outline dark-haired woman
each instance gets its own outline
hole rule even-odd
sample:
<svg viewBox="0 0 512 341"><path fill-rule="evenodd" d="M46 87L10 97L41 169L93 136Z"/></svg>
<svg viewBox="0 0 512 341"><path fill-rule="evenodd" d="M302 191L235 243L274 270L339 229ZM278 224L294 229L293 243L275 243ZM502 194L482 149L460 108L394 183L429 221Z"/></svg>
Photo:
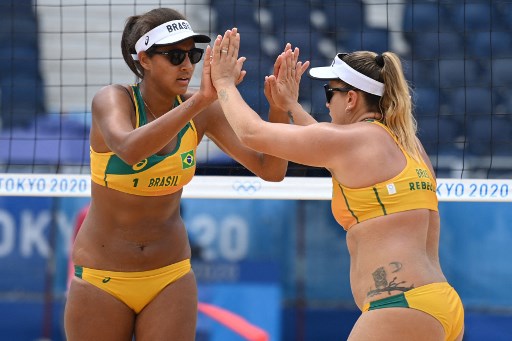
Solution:
<svg viewBox="0 0 512 341"><path fill-rule="evenodd" d="M203 51L196 43L209 43L210 37L195 33L183 15L173 9L159 8L141 15L131 16L126 22L121 43L123 58L140 81L133 85L110 85L99 90L92 102L92 125L90 134L92 187L90 208L75 241L72 254L75 273L69 290L65 311L65 328L68 341L85 340L130 341L134 335L137 341L152 340L194 340L197 312L197 294L196 281L190 263L191 252L186 230L180 212L182 188L192 180L196 165L196 147L205 135L215 142L221 149L255 174L268 181L281 181L286 173L287 161L253 151L240 143L223 114L210 78L210 46L206 48L201 84L198 91L189 91L189 84L196 65L202 59ZM274 112L271 107L270 120L287 122L286 114ZM237 83L241 81L245 73L239 71Z"/></svg>

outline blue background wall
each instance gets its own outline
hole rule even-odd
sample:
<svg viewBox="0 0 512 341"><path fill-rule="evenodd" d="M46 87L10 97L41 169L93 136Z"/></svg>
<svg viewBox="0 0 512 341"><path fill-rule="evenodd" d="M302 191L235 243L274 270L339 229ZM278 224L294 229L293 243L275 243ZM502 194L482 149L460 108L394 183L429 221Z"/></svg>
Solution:
<svg viewBox="0 0 512 341"><path fill-rule="evenodd" d="M195 253L194 266L199 282L200 300L224 307L242 315L250 322L267 330L274 340L336 340L345 338L359 314L352 300L348 279L349 259L345 244L345 233L332 218L329 201L217 200L184 199L183 212ZM89 201L84 198L40 198L2 197L0 203L0 339L21 341L47 337L53 340L63 340L62 319L69 244L77 212ZM510 203L468 203L442 202L440 206L442 218L442 230L440 250L441 261L446 275L463 299L467 315L465 340L511 340L512 334L509 325L512 321L512 295L509 290L512 279L510 248L512 244L511 207ZM198 340L242 340L233 333L207 317L200 315L198 322Z"/></svg>

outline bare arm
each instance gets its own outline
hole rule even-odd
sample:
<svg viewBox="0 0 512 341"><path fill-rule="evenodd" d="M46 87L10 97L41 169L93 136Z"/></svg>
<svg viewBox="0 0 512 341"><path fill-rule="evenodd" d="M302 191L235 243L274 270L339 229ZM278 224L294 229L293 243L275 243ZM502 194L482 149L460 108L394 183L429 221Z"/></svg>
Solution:
<svg viewBox="0 0 512 341"><path fill-rule="evenodd" d="M226 118L219 102L217 101L201 114L200 120L206 120L200 125L204 126L205 134L222 150L257 176L267 181L281 181L284 177L286 173L288 162L282 159L256 151L243 144L233 130Z"/></svg>
<svg viewBox="0 0 512 341"><path fill-rule="evenodd" d="M101 152L112 151L128 164L134 164L156 153L166 146L190 120L203 110L215 100L216 95L212 85L209 89L201 84L202 89L193 95L179 106L150 123L134 130L133 113L133 104L126 92L118 86L108 86L101 89L95 96L92 103L92 111L93 125L91 135L91 145L94 150ZM209 63L205 63L203 71L203 78L210 79ZM206 55L208 62L211 52L211 48L207 47Z"/></svg>
<svg viewBox="0 0 512 341"><path fill-rule="evenodd" d="M287 43L284 52L278 56L274 65L274 71L272 75L265 78L265 94L270 104L270 108L278 112L283 113L288 117L290 123L300 125L305 125L312 124L317 122L313 117L306 112L298 102L300 81L303 74L309 66L309 60L304 63L298 61L300 50L296 47L292 52L291 44Z"/></svg>
<svg viewBox="0 0 512 341"><path fill-rule="evenodd" d="M329 123L318 123L305 126L266 122L246 104L236 87L227 86L223 87L218 86L219 102L223 109L225 117L242 143L249 148L260 152L305 165L329 168L338 168L343 166L349 155L357 150L356 143L360 143L360 134L355 131L359 128L355 126L340 126Z"/></svg>
<svg viewBox="0 0 512 341"><path fill-rule="evenodd" d="M335 165L342 165L344 157L356 150L355 146L361 142L360 134L354 132L362 125L342 126L326 123L319 123L303 126L265 122L244 100L236 87L235 82L238 73L242 66L238 59L238 52L239 36L235 33L228 31L223 38L217 38L214 44L212 67L212 79L218 94L218 99L227 120L242 143L251 149L298 163L313 166L330 168Z"/></svg>
<svg viewBox="0 0 512 341"><path fill-rule="evenodd" d="M256 175L268 181L280 181L284 178L287 169L288 161L253 150L242 144L230 125L225 116L219 102L215 102L201 115L200 119L202 128L206 135L220 147L225 152ZM237 39L238 44L232 47L230 54L230 59L235 56L236 69L230 69L233 76L233 85L236 86L242 79L246 72L241 69L245 58L238 58L239 36L235 28L233 31L226 32L225 36L230 35ZM280 115L276 115L271 112L269 118L275 122L287 122L287 117ZM221 53L227 55L227 51Z"/></svg>

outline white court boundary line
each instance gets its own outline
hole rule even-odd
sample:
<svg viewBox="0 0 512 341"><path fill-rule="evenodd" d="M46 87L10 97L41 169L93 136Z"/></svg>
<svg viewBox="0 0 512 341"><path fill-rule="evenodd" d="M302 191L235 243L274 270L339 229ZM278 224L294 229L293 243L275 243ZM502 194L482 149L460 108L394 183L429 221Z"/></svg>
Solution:
<svg viewBox="0 0 512 341"><path fill-rule="evenodd" d="M280 182L267 182L256 177L246 176L195 176L191 182L184 188L183 197L188 198L223 199L270 199L293 200L331 200L332 186L331 178L299 177L288 177ZM36 174L2 173L0 177L0 196L73 197L90 197L90 174ZM512 202L512 180L496 179L437 179L438 183L437 194L440 201L505 202Z"/></svg>

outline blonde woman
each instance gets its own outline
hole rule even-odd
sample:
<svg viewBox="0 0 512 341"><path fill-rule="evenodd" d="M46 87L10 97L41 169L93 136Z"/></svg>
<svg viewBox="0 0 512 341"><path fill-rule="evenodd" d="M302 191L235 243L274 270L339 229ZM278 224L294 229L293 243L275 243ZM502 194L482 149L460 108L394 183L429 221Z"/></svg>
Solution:
<svg viewBox="0 0 512 341"><path fill-rule="evenodd" d="M294 61L294 52L288 50L276 77L272 76L267 80L274 103L287 112L295 125L264 122L244 101L235 84L241 65L237 53L240 40L239 35L234 28L214 42L211 76L226 117L243 144L254 150L298 163L328 169L332 175L333 188L332 211L337 221L347 232L347 245L351 257L350 280L355 302L362 312L350 335L348 340L462 340L464 325L464 310L458 294L448 283L441 269L438 254L440 223L434 170L416 134L416 124L412 114L410 94L399 59L394 53L386 52L381 55L372 52L362 51L336 55L331 66L312 68L309 72L310 77L325 81L326 105L332 119L332 123L318 123L306 113L293 97L280 90L283 84L296 85L302 72Z"/></svg>

